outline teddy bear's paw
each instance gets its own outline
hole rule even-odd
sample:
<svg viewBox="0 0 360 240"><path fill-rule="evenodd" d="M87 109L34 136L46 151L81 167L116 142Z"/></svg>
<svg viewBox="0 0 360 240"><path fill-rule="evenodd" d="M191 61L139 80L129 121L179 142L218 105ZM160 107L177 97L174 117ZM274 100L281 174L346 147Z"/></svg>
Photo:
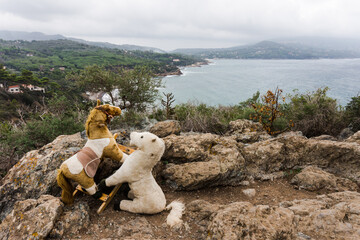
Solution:
<svg viewBox="0 0 360 240"><path fill-rule="evenodd" d="M113 208L115 211L121 211L120 206L120 201L118 201L114 203Z"/></svg>

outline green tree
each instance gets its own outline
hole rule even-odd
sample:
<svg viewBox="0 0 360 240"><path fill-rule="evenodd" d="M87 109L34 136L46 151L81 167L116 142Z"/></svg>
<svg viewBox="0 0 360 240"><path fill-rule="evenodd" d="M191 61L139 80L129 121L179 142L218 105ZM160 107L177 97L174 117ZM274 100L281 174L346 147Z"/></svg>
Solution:
<svg viewBox="0 0 360 240"><path fill-rule="evenodd" d="M127 70L121 69L119 73L120 77L118 79L117 84L117 88L119 91L119 97L121 101L121 108L125 109L126 108L131 110L132 109L140 111L144 110L148 104L153 104L158 96L158 88L161 87L161 78L156 78L152 72L148 67L142 66L138 66L131 70Z"/></svg>
<svg viewBox="0 0 360 240"><path fill-rule="evenodd" d="M14 81L15 79L15 75L11 74L6 70L2 64L0 64L0 83L2 83L4 88L7 89L10 83Z"/></svg>
<svg viewBox="0 0 360 240"><path fill-rule="evenodd" d="M115 105L115 101L116 99L114 95L113 96L113 92L116 88L118 80L119 82L119 77L113 72L97 65L91 65L93 66L88 66L83 70L78 73L68 75L67 78L69 80L74 79L79 87L86 91L95 92L103 92L108 93L110 97L113 105Z"/></svg>
<svg viewBox="0 0 360 240"><path fill-rule="evenodd" d="M157 88L161 86L161 78L155 78L153 74L149 68L144 66L140 67L138 66L131 70L120 68L113 70L107 70L103 67L93 65L86 68L78 73L69 75L67 79L74 79L79 87L86 91L95 93L98 92L104 92L110 95L112 104L115 105L116 100L120 99L120 106L122 109L137 110L141 111L145 109L147 105L153 103L158 95L158 91ZM114 94L117 88L118 93Z"/></svg>

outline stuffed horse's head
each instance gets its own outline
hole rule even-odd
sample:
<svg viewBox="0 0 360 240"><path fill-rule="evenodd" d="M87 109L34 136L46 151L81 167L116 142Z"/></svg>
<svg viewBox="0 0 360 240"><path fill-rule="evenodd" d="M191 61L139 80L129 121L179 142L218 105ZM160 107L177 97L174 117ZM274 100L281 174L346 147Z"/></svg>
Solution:
<svg viewBox="0 0 360 240"><path fill-rule="evenodd" d="M111 119L115 116L119 116L121 113L121 111L119 107L112 106L108 104L102 105L100 105L100 100L97 100L97 106L92 110L91 111L89 115L85 125L86 131L86 133L89 139L96 139L101 138L112 137L112 135L108 129L106 124L109 124Z"/></svg>

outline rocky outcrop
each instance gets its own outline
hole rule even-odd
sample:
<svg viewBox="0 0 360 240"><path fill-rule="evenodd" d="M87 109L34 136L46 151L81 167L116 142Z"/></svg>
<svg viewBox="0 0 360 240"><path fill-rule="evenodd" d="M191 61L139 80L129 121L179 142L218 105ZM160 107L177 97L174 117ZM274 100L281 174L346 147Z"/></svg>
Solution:
<svg viewBox="0 0 360 240"><path fill-rule="evenodd" d="M74 205L66 208L66 211L64 208L64 213L59 217L58 221L54 224L54 228L52 230L49 234L49 238L60 239L63 237L64 233L71 233L71 235L79 235L79 231L83 229L87 229L90 225L89 207L87 203L79 202Z"/></svg>
<svg viewBox="0 0 360 240"><path fill-rule="evenodd" d="M248 202L237 202L226 205L211 204L205 201L197 200L192 202L187 205L187 215L197 220L202 224L207 226L207 234L203 236L212 239L288 239L343 239L360 239L360 194L356 192L341 192L325 195L321 195L314 199L296 200L281 203L275 206L261 205L254 205Z"/></svg>
<svg viewBox="0 0 360 240"><path fill-rule="evenodd" d="M181 127L179 121L173 120L168 120L166 121L158 122L150 128L150 132L156 135L161 138L165 137L172 134L179 135L181 130Z"/></svg>
<svg viewBox="0 0 360 240"><path fill-rule="evenodd" d="M242 131L251 133L250 129L260 128L256 124L252 125L250 121L237 121L232 123L231 132L235 135L222 137L214 134L188 134L177 136L172 135L165 138L166 148L163 158L163 163L168 163L162 173L163 177L173 188L191 190L206 186L227 185L237 185L248 176L260 180L272 180L283 175L282 171L298 168L303 168L309 165L316 165L332 173L343 177L350 178L360 184L360 146L357 142L356 134L346 141L342 142L330 140L308 139L298 132L285 133L275 138L268 137L252 144L241 142Z"/></svg>
<svg viewBox="0 0 360 240"><path fill-rule="evenodd" d="M51 143L45 146L40 149L29 152L15 165L1 181L0 192L0 219L3 219L6 215L10 213L16 201L19 201L27 199L36 199L45 194L57 195L60 193L60 189L57 185L56 180L57 169L61 163L82 148L86 141L80 137L80 133L68 136L60 136Z"/></svg>
<svg viewBox="0 0 360 240"><path fill-rule="evenodd" d="M243 171L244 159L238 150L238 144L233 138L227 137L222 137L212 134L194 134L190 135L176 136L172 135L164 139L166 144L166 148L163 160L167 161L171 164L167 164L162 174L169 185L176 189L184 189L188 190L219 185L238 185L244 178Z"/></svg>
<svg viewBox="0 0 360 240"><path fill-rule="evenodd" d="M354 142L358 144L360 144L360 131L357 132L353 135L349 137L349 138L344 141L348 142Z"/></svg>
<svg viewBox="0 0 360 240"><path fill-rule="evenodd" d="M229 124L229 131L225 134L228 136L234 136L237 142L248 143L254 143L254 142L266 140L271 138L271 136L264 130L262 125L261 124L257 122L253 122L249 120L244 119L240 119L235 121L231 121Z"/></svg>
<svg viewBox="0 0 360 240"><path fill-rule="evenodd" d="M62 212L63 206L59 198L54 197L49 195L43 195L38 199L29 199L22 201L16 202L12 211L2 222L0 226L0 239L11 239L15 240L24 239L44 239L50 232L53 228L56 221L59 217Z"/></svg>
<svg viewBox="0 0 360 240"><path fill-rule="evenodd" d="M348 179L336 177L335 175L328 173L317 167L311 166L307 166L309 167L304 168L301 172L294 176L290 182L298 187L296 188L312 191L316 191L324 189L331 191L358 191L358 186L353 182Z"/></svg>
<svg viewBox="0 0 360 240"><path fill-rule="evenodd" d="M311 165L315 165L333 173L339 175L356 180L359 185L360 181L359 161L360 163L360 145L356 143L309 139L299 136L284 135L273 139L259 142L246 146L241 150L246 162L246 168L249 174L259 179L261 175L278 171Z"/></svg>

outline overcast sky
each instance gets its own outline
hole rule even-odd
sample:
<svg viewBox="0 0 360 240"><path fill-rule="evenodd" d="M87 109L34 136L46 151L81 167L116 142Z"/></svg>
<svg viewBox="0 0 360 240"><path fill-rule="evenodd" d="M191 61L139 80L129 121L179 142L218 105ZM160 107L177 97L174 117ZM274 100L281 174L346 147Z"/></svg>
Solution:
<svg viewBox="0 0 360 240"><path fill-rule="evenodd" d="M167 50L188 47L226 47L235 46L262 40L280 37L307 36L322 36L360 38L360 0L95 0L0 0L0 30L27 31L35 31L47 34L59 34L69 37L74 37L96 41L105 41L118 44L131 44L155 47Z"/></svg>

